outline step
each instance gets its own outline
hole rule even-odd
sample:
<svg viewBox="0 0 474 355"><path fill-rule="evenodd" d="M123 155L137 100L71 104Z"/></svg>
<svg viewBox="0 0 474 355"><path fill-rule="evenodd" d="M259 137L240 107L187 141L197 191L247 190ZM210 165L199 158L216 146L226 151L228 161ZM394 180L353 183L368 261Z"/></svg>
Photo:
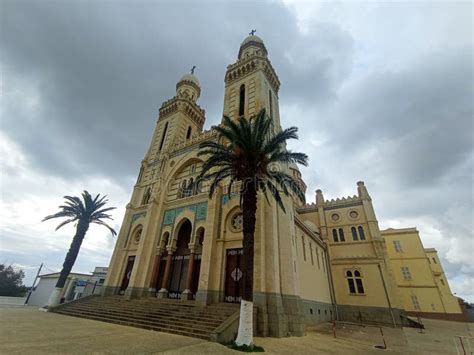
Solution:
<svg viewBox="0 0 474 355"><path fill-rule="evenodd" d="M210 340L210 334L221 324L239 309L239 305L222 303L209 305L205 305L189 301L150 298L132 299L126 299L121 296L109 296L105 297L94 297L64 304L51 311L59 314L136 327L158 331Z"/></svg>
<svg viewBox="0 0 474 355"><path fill-rule="evenodd" d="M66 307L61 309L66 309L85 310L92 309L96 311L104 311L124 313L138 315L148 316L152 317L154 316L158 317L163 316L163 317L170 316L177 318L184 318L191 319L199 321L222 322L235 312L228 314L209 314L208 312L194 313L187 313L175 312L163 309L147 309L146 311L133 309L124 308L116 307L113 308L109 307L94 307L83 305L78 305L74 307Z"/></svg>
<svg viewBox="0 0 474 355"><path fill-rule="evenodd" d="M103 320L107 319L108 320L113 323L122 324L139 324L143 326L159 329L162 331L169 331L167 332L176 331L184 331L195 334L208 335L212 329L200 329L178 324L172 324L168 323L164 324L157 324L154 322L149 322L142 320L132 320L126 317L114 316L104 316L98 315L91 313L83 314L85 313L61 313L59 314L74 316L83 318Z"/></svg>
<svg viewBox="0 0 474 355"><path fill-rule="evenodd" d="M135 327L150 330L164 332L179 335L209 340L209 333L204 333L190 332L185 330L169 329L157 326L150 325L132 322L126 321L120 321L113 319L105 318L91 315L91 316L76 315L72 314L67 314L67 316L71 316L80 318L93 320L122 325Z"/></svg>
<svg viewBox="0 0 474 355"><path fill-rule="evenodd" d="M138 320L153 323L179 324L187 324L182 322L190 320L183 318L174 319L170 317L143 317L131 314L125 314L118 312L98 312L95 310L64 310L66 309L58 311L58 313L65 314L90 314L99 315L105 317L118 317L122 318ZM216 322L212 323L206 322L194 321L192 327L199 327L204 329L213 330L223 322Z"/></svg>

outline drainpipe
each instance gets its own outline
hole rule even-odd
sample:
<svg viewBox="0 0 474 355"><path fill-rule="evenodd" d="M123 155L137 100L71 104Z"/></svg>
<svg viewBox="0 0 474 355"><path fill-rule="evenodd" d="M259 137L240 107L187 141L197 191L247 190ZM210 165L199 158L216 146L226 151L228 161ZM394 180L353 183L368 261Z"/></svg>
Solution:
<svg viewBox="0 0 474 355"><path fill-rule="evenodd" d="M377 264L382 281L383 286L389 308L389 309L394 327L397 327L393 312L393 311L389 297L386 285L381 268L380 264Z"/></svg>
<svg viewBox="0 0 474 355"><path fill-rule="evenodd" d="M328 257L328 248L326 245L325 261L326 265L326 269L328 273L328 279L330 287L330 290L331 300L334 306L336 319L339 321L339 316L337 304L335 295L334 288L332 273L331 268L329 264Z"/></svg>

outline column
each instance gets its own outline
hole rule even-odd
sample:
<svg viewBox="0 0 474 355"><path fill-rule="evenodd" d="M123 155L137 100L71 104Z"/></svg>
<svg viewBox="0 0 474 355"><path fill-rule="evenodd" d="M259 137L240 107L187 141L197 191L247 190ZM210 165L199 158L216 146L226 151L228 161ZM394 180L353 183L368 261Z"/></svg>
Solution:
<svg viewBox="0 0 474 355"><path fill-rule="evenodd" d="M157 282L158 277L160 269L161 261L162 249L161 251L161 247L158 251L157 255L155 255L154 262L151 279L150 280L150 289L149 287L150 296L153 296L156 292L156 288L158 287Z"/></svg>
<svg viewBox="0 0 474 355"><path fill-rule="evenodd" d="M187 273L186 288L182 293L181 300L190 300L194 297L191 291L193 277L194 269L195 253L195 249L194 247L190 247L190 251L188 268Z"/></svg>
<svg viewBox="0 0 474 355"><path fill-rule="evenodd" d="M167 288L166 288L169 282L173 252L173 251L174 250L169 247L167 248L168 254L165 267L165 268L163 280L161 287L157 295L158 298L167 298L168 296L168 292Z"/></svg>

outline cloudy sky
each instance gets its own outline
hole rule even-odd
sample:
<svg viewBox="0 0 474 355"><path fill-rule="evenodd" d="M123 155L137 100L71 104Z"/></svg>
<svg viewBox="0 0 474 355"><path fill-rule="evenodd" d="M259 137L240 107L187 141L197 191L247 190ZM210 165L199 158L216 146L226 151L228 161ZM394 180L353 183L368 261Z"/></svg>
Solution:
<svg viewBox="0 0 474 355"><path fill-rule="evenodd" d="M160 104L174 95L176 81L194 65L202 87L200 105L207 110L206 128L220 121L223 103L224 76L227 65L235 61L240 43L253 27L264 40L281 82L280 105L283 126L296 125L301 129L300 140L291 146L310 155L310 167L301 170L308 185L308 201L314 201L314 189L321 188L328 199L356 194L356 181L364 180L373 199L380 227L418 227L425 246L438 249L454 293L474 302L473 179L473 3L450 1L422 2L277 2L183 1L163 2L141 1L1 1L1 72L2 78L0 141L1 196L0 207L0 262L14 263L27 271L26 283L31 283L37 266L44 261L46 271L59 271L73 233L72 226L54 233L55 222L40 223L43 217L56 211L65 194L78 195L84 189L110 196L110 204L118 207L113 216L118 230L143 157L150 141ZM91 227L74 268L78 272L87 272L108 264L115 241L104 228Z"/></svg>

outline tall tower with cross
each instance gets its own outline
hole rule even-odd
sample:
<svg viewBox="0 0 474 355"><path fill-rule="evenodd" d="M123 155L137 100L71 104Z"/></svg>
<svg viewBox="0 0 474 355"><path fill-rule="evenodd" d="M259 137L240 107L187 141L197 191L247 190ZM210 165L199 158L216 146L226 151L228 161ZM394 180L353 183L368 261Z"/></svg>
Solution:
<svg viewBox="0 0 474 355"><path fill-rule="evenodd" d="M242 116L248 118L258 113L262 108L266 109L268 115L273 118L274 128L280 130L280 123L278 97L280 82L276 73L269 59L267 50L262 39L255 35L256 30L253 29L240 45L237 61L227 67L225 78L224 114L235 120Z"/></svg>

